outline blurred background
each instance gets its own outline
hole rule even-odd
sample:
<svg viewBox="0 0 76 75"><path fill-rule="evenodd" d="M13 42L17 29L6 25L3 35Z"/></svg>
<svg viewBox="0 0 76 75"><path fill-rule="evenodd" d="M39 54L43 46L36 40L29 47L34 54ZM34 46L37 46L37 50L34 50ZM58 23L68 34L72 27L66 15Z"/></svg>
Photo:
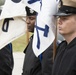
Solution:
<svg viewBox="0 0 76 75"><path fill-rule="evenodd" d="M5 1L6 0L0 0L0 6L4 5Z"/></svg>

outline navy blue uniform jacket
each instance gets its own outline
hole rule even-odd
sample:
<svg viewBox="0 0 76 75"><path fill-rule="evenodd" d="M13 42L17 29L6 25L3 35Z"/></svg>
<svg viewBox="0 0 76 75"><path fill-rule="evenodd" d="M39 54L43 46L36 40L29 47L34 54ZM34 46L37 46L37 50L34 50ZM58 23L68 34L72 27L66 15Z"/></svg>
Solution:
<svg viewBox="0 0 76 75"><path fill-rule="evenodd" d="M55 59L53 66L53 68L52 75L76 75L76 38L74 39L67 45L67 42L65 41L62 42L59 46L57 50L58 50L58 52Z"/></svg>
<svg viewBox="0 0 76 75"><path fill-rule="evenodd" d="M14 63L12 62L14 62L13 59L12 46L11 42L10 44L6 45L5 47L0 50L0 75L12 75L12 72ZM9 46L11 45L11 50Z"/></svg>
<svg viewBox="0 0 76 75"><path fill-rule="evenodd" d="M24 63L23 67L23 71L22 75L41 75L41 63L39 59L40 58L37 58L33 52L32 47L32 40L33 42L32 38L33 38L32 36L28 45L24 51L25 55Z"/></svg>

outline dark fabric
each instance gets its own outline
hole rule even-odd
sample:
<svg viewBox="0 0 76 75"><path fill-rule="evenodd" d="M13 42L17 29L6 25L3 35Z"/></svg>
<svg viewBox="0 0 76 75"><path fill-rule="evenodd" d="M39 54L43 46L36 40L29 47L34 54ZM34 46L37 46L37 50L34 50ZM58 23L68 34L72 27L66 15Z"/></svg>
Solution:
<svg viewBox="0 0 76 75"><path fill-rule="evenodd" d="M42 75L51 75L52 71L53 61L53 56L52 58L53 54L53 44L47 48L42 54L42 62L41 60L42 66Z"/></svg>
<svg viewBox="0 0 76 75"><path fill-rule="evenodd" d="M59 10L59 11L63 12L67 14L72 13L72 14L76 14L76 8L75 7L67 6L64 5L60 7Z"/></svg>
<svg viewBox="0 0 76 75"><path fill-rule="evenodd" d="M71 15L76 14L76 8L74 7L73 7L62 5L59 9L55 16L67 16Z"/></svg>
<svg viewBox="0 0 76 75"><path fill-rule="evenodd" d="M0 16L2 11L0 8Z"/></svg>
<svg viewBox="0 0 76 75"><path fill-rule="evenodd" d="M0 50L0 75L12 75L13 65L13 58L12 51L10 51L10 49L8 45L6 46Z"/></svg>
<svg viewBox="0 0 76 75"><path fill-rule="evenodd" d="M23 71L22 75L42 75L41 72L41 64L39 58L36 57L33 52L32 47L32 38L31 38L29 43L24 52L25 52L25 59L24 60Z"/></svg>
<svg viewBox="0 0 76 75"><path fill-rule="evenodd" d="M76 75L76 38L73 40L67 45L66 41L63 41L59 46L57 50L58 50L58 52L55 59L53 66L52 75Z"/></svg>
<svg viewBox="0 0 76 75"><path fill-rule="evenodd" d="M27 16L30 16L37 15L37 12L33 10L27 6L25 7Z"/></svg>

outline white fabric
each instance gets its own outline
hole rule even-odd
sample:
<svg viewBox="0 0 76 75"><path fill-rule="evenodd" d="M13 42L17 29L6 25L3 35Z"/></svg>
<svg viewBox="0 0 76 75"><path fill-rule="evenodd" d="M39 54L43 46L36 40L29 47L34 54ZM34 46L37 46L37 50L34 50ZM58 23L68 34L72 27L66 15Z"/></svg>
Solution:
<svg viewBox="0 0 76 75"><path fill-rule="evenodd" d="M0 17L0 50L2 48L9 43L18 38L24 34L25 34L26 30L25 15L26 17L25 4L24 5L22 0L5 0L5 3L3 7L2 5L2 11ZM12 18L14 19L9 21L9 22L5 19L10 19L8 18ZM6 29L7 25L9 27ZM5 23L3 26L4 21ZM8 31L3 31L6 30L7 30Z"/></svg>
<svg viewBox="0 0 76 75"><path fill-rule="evenodd" d="M53 15L57 12L57 5L59 1L60 0L36 0L35 1L36 2L33 2L33 3L29 5L29 4L26 6L30 6L32 8L37 11L37 9L34 9L36 7L31 5L35 4L36 5L35 3L40 2L38 3L40 3L39 7L40 5L40 12L39 10L38 8L38 13L36 25L36 26L40 28L42 29L38 29L36 27L34 31L33 45L33 50L35 54L37 57L43 52L53 43L55 36L54 37L55 33L55 19ZM44 35L45 25L48 26L49 30L47 33L47 34L46 38ZM37 43L39 42L40 39L40 45L39 43L37 48ZM27 0L27 2L28 4L28 1L32 1L33 1L35 0L31 0ZM38 36L39 34L39 40L38 40ZM40 30L43 29L43 30L44 31ZM38 34L37 33L38 31Z"/></svg>
<svg viewBox="0 0 76 75"><path fill-rule="evenodd" d="M26 25L24 19L22 19L21 17L15 17L15 18L13 18L14 19L9 21L9 25L8 25L8 28L7 31L3 31L6 30L6 27L7 27L7 22L4 24L4 27L3 27L4 20L0 20L0 49L2 48L9 43L21 36L24 34L25 34L26 31ZM2 28L4 28L2 29ZM3 29L5 29L3 30Z"/></svg>
<svg viewBox="0 0 76 75"><path fill-rule="evenodd" d="M0 18L1 19L13 17L18 16L26 16L25 5L22 0L20 2L16 3L11 0L5 0L5 3L3 7L2 8L2 12Z"/></svg>
<svg viewBox="0 0 76 75"><path fill-rule="evenodd" d="M37 12L40 12L40 0L23 0L23 2L24 4ZM33 1L33 3L29 4L28 1Z"/></svg>

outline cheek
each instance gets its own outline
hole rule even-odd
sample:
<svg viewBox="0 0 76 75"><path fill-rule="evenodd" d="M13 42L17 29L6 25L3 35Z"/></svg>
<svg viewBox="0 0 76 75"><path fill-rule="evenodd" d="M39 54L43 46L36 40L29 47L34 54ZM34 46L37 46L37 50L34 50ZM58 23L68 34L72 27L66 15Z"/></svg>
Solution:
<svg viewBox="0 0 76 75"><path fill-rule="evenodd" d="M76 31L76 22L74 21L69 21L71 22L67 23L66 29L72 32L72 31Z"/></svg>
<svg viewBox="0 0 76 75"><path fill-rule="evenodd" d="M32 20L31 23L33 26L35 24L35 20Z"/></svg>
<svg viewBox="0 0 76 75"><path fill-rule="evenodd" d="M68 33L71 29L69 22L63 22L62 24L58 24L58 29L60 33Z"/></svg>
<svg viewBox="0 0 76 75"><path fill-rule="evenodd" d="M66 21L65 24L64 22L62 26L66 29L71 29L71 28L74 24L74 22L70 21Z"/></svg>
<svg viewBox="0 0 76 75"><path fill-rule="evenodd" d="M68 24L70 28L76 28L76 21L74 20L73 20L68 23Z"/></svg>

